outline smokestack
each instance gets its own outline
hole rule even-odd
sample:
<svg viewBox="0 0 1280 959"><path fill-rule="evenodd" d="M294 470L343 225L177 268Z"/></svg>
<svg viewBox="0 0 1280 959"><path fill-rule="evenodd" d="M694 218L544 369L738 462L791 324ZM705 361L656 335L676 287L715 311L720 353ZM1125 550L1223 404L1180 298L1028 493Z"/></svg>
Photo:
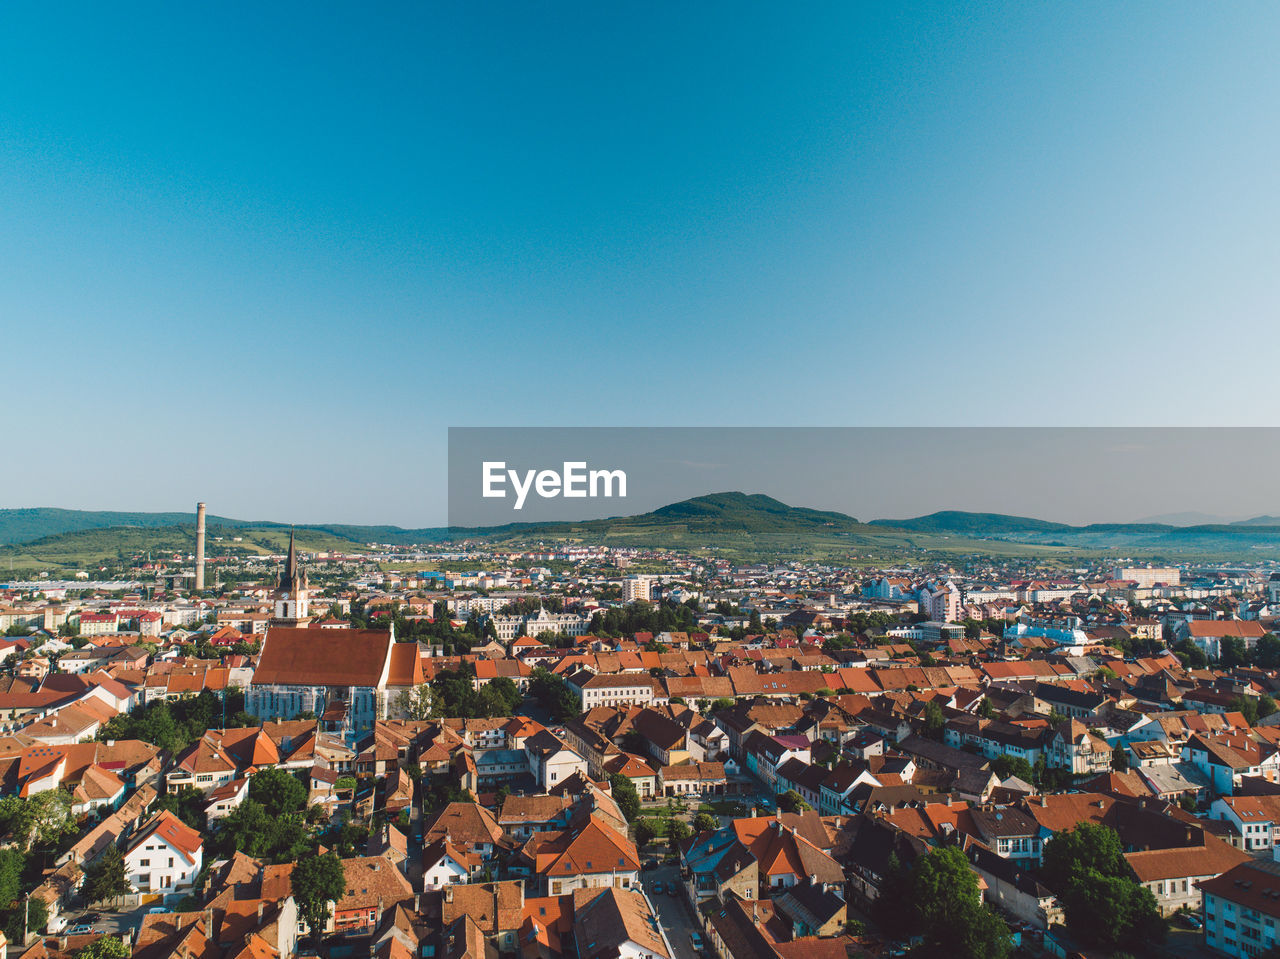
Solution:
<svg viewBox="0 0 1280 959"><path fill-rule="evenodd" d="M206 504L198 501L196 511L196 530L195 591L204 591L204 580L206 521Z"/></svg>

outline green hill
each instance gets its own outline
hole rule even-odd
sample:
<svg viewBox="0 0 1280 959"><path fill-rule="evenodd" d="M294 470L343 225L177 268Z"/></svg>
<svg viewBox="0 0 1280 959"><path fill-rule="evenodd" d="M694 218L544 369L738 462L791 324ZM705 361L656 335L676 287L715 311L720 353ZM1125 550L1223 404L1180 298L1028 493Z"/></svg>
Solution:
<svg viewBox="0 0 1280 959"><path fill-rule="evenodd" d="M0 509L0 545L31 543L68 533L123 528L153 529L162 528L190 528L194 536L195 512L141 512L91 511L41 507L23 509ZM297 527L323 533L345 542L405 545L440 540L447 531L443 529L405 529L393 526L364 526L344 524L312 524ZM206 521L208 529L216 527L225 530L252 528L266 530L291 528L286 524L269 521L249 521L208 514Z"/></svg>
<svg viewBox="0 0 1280 959"><path fill-rule="evenodd" d="M158 513L74 510L41 507L24 509L0 509L0 544L12 544L30 542L62 534L117 527L155 528L188 525L194 527L194 509L188 513L162 512ZM240 521L210 515L206 522L227 526L251 525Z"/></svg>
<svg viewBox="0 0 1280 959"><path fill-rule="evenodd" d="M367 544L426 545L465 541L484 544L571 543L709 551L733 559L825 560L854 564L921 559L933 554L1045 559L1055 561L1120 555L1167 560L1223 558L1256 560L1280 558L1280 526L1240 524L1182 527L1149 523L1076 526L1002 514L945 511L911 519L862 522L844 513L790 506L766 495L724 492L689 499L638 515L577 522L519 524L479 529L405 529L400 527L317 524L296 527L299 545L306 551L359 551ZM95 513L51 510L0 510L0 574L78 569L194 551L194 514ZM286 524L209 518L210 556L226 553L258 554L283 552L290 529ZM62 531L19 540L49 526Z"/></svg>
<svg viewBox="0 0 1280 959"><path fill-rule="evenodd" d="M844 513L789 506L766 495L725 492L696 497L643 514L590 521L518 525L469 531L453 530L454 538L481 539L496 543L543 541L688 550L710 550L742 561L761 558L835 560L850 562L917 557L924 548L952 552L992 552L994 544L959 536L941 536L862 523ZM1049 548L1031 549L1012 543L994 546L994 552L1006 555L1052 554L1059 551Z"/></svg>
<svg viewBox="0 0 1280 959"><path fill-rule="evenodd" d="M910 519L880 519L870 521L872 525L922 532L971 535L984 537L998 534L1005 535L1012 533L1049 533L1070 530L1071 526L1031 518L991 513L977 513L958 511L941 511Z"/></svg>

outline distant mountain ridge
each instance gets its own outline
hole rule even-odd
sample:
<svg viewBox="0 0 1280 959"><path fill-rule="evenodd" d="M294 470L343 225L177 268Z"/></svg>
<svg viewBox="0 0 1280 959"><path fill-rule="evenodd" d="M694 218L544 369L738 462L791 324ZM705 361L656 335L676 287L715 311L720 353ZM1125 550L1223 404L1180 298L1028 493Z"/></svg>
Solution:
<svg viewBox="0 0 1280 959"><path fill-rule="evenodd" d="M1235 523L1187 526L1153 523L1071 525L1018 516L950 510L907 519L882 519L864 523L842 512L791 506L764 494L725 492L695 497L642 514L576 522L518 523L486 528L459 529L319 524L297 525L299 545L307 551L342 551L372 543L402 546L471 542L493 545L546 542L682 549L715 549L727 557L796 559L918 557L922 551L1032 557L1124 550L1116 554L1171 559L1178 554L1280 559L1280 518L1265 516ZM0 562L15 569L80 567L150 553L190 553L194 547L194 513L142 513L43 509L0 509ZM291 525L209 516L207 525L213 541L258 554L282 552Z"/></svg>
<svg viewBox="0 0 1280 959"><path fill-rule="evenodd" d="M23 544L65 534L115 528L189 528L194 532L195 512L156 512L85 511L46 507L17 509L0 507L0 545ZM407 529L394 526L365 526L345 524L301 524L296 528L325 533L354 542L378 542L400 545L433 541L442 537L446 531L442 528ZM211 514L206 517L208 530L263 529L289 529L291 525L279 522L241 520Z"/></svg>
<svg viewBox="0 0 1280 959"><path fill-rule="evenodd" d="M1237 521L1229 524L1235 526L1271 526L1280 527L1280 517L1269 515L1262 515L1251 518Z"/></svg>
<svg viewBox="0 0 1280 959"><path fill-rule="evenodd" d="M1280 518L1265 516L1235 523L1181 526L1164 523L1104 523L1076 526L1002 514L944 511L908 519L873 520L870 525L940 535L959 535L1027 544L1061 546L1083 549L1138 549L1146 551L1181 551L1196 550L1222 552L1248 549L1280 550Z"/></svg>
<svg viewBox="0 0 1280 959"><path fill-rule="evenodd" d="M869 521L871 525L926 532L961 533L984 536L988 536L997 529L1003 532L1049 532L1072 529L1069 525L1025 517L1002 514L948 510L908 519L879 519Z"/></svg>

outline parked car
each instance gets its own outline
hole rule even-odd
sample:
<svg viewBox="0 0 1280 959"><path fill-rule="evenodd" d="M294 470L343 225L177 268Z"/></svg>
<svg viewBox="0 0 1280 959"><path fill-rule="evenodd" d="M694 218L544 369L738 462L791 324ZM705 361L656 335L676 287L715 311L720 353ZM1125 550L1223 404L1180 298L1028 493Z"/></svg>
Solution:
<svg viewBox="0 0 1280 959"><path fill-rule="evenodd" d="M644 861L642 868L644 870L650 870L658 868L660 864L658 859L651 858Z"/></svg>
<svg viewBox="0 0 1280 959"><path fill-rule="evenodd" d="M677 895L677 885L673 880L668 883L668 894L672 896Z"/></svg>
<svg viewBox="0 0 1280 959"><path fill-rule="evenodd" d="M92 923L86 923L82 922L72 926L69 930L69 934L74 935L85 935L94 932Z"/></svg>
<svg viewBox="0 0 1280 959"><path fill-rule="evenodd" d="M691 945L696 952L701 952L703 948L703 939L699 932L695 931L690 931L690 941Z"/></svg>
<svg viewBox="0 0 1280 959"><path fill-rule="evenodd" d="M1191 929L1198 930L1202 929L1203 923L1199 916L1192 914L1185 914L1184 919L1186 923Z"/></svg>

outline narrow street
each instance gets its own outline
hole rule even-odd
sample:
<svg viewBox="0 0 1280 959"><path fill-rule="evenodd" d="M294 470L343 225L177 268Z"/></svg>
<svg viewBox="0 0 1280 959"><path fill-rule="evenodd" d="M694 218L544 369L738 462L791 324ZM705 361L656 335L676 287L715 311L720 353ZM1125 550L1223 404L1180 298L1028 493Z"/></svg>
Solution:
<svg viewBox="0 0 1280 959"><path fill-rule="evenodd" d="M645 894L649 899L675 953L674 959L700 959L691 944L690 933L695 932L702 934L705 943L706 937L689 904L679 877L679 868L676 864L664 865L641 874ZM676 884L675 896L670 893L670 883ZM660 882L662 892L655 892L655 886Z"/></svg>

